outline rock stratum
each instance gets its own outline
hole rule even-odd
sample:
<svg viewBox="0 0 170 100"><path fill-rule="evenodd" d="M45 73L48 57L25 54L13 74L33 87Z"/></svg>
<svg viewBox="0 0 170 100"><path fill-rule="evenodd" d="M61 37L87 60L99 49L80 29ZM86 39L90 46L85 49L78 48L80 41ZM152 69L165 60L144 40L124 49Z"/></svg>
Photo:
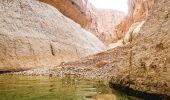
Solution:
<svg viewBox="0 0 170 100"><path fill-rule="evenodd" d="M122 12L114 10L104 9L95 8L89 1L90 0L38 0L47 3L54 6L55 7L66 16L70 18L81 25L84 28L89 31L93 33L103 42L107 45L111 43L113 43L117 41L118 39L116 33L115 27L122 21L125 16L126 15Z"/></svg>
<svg viewBox="0 0 170 100"><path fill-rule="evenodd" d="M77 24L73 21L66 17L62 14L55 8L47 4L34 0L1 0L0 3L0 61L0 71L16 71L47 66L53 66L58 65L63 62L73 61L92 54L103 51L105 48L104 44L97 38L93 34L82 29L80 25Z"/></svg>

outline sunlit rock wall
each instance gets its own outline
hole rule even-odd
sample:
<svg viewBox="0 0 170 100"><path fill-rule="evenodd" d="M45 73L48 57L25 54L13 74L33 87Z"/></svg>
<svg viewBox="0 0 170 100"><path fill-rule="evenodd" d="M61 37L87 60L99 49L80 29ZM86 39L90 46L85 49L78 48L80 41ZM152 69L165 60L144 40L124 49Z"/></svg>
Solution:
<svg viewBox="0 0 170 100"><path fill-rule="evenodd" d="M113 42L117 41L117 37L115 31L115 26L117 26L124 17L126 15L122 12L114 10L98 9L93 6L88 0L38 0L47 3L54 6L55 7L60 11L66 16L72 19L76 22L78 23L84 28L89 31L93 33L101 40L106 44L109 44Z"/></svg>
<svg viewBox="0 0 170 100"><path fill-rule="evenodd" d="M23 70L40 67L50 66L54 66L59 64L62 62L67 62L77 60L83 57L96 53L103 51L105 48L104 44L95 36L91 33L86 31L80 27L80 25L66 17L62 14L55 8L47 4L34 0L1 0L0 3L0 61L0 71L16 71Z"/></svg>
<svg viewBox="0 0 170 100"><path fill-rule="evenodd" d="M141 22L147 19L148 13L148 12L152 7L154 3L154 0L128 0L129 12L127 16L125 18L116 28L117 37L120 39L123 38L128 31L132 24L137 22Z"/></svg>

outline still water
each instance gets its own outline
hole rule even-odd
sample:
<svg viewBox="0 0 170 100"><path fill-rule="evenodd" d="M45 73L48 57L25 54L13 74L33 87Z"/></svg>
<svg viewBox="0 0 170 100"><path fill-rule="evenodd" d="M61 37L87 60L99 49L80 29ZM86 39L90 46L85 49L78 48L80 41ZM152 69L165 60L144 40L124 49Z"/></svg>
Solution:
<svg viewBox="0 0 170 100"><path fill-rule="evenodd" d="M33 77L27 76L20 76L14 75L16 76L8 75L0 75L0 100L138 100L137 98L131 97L110 88L107 81L89 80L85 79L69 78L57 78L49 77L31 76Z"/></svg>

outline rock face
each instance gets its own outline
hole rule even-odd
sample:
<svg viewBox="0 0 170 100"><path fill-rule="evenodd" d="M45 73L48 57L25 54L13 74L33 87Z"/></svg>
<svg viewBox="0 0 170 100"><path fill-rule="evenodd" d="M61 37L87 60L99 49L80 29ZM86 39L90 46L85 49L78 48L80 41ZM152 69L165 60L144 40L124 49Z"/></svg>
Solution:
<svg viewBox="0 0 170 100"><path fill-rule="evenodd" d="M151 9L153 5L155 0L128 0L129 12L127 16L125 18L120 24L116 26L116 32L118 39L122 39L128 31L132 24L135 23L145 21L147 18L149 10Z"/></svg>
<svg viewBox="0 0 170 100"><path fill-rule="evenodd" d="M98 36L100 40L104 41L105 44L108 44L116 42L118 39L116 35L116 32L115 27L123 20L124 16L124 14L122 12L114 10L102 9L96 9L95 12L95 16L97 17L92 19L96 22L95 23L91 29L91 30L95 29L95 33L97 34L97 38Z"/></svg>
<svg viewBox="0 0 170 100"><path fill-rule="evenodd" d="M115 31L115 26L117 26L121 21L124 17L126 15L122 12L113 10L100 9L94 8L88 0L38 0L52 5L55 7L66 16L72 19L76 22L78 23L84 28L89 31L93 33L101 40L106 44L109 44L113 42L117 41L117 37Z"/></svg>
<svg viewBox="0 0 170 100"><path fill-rule="evenodd" d="M122 62L129 66L125 66L125 67L120 69L118 73L113 78L112 82L115 84L120 84L124 86L126 86L135 90L151 93L164 94L170 95L170 43L170 1L168 0L156 0L152 10L150 11L147 19L145 24L143 26L140 31L141 35L137 42L131 44L133 45L131 50L129 53L129 61L125 60L126 61Z"/></svg>
<svg viewBox="0 0 170 100"><path fill-rule="evenodd" d="M137 22L132 24L128 31L123 38L119 40L115 43L113 43L108 46L107 45L107 49L116 48L117 47L121 47L125 45L126 44L133 42L133 41L138 39L136 39L140 33L140 30L145 22L146 21L141 21L143 22Z"/></svg>
<svg viewBox="0 0 170 100"><path fill-rule="evenodd" d="M39 0L39 1L47 3L55 7L62 13L66 16L72 19L76 22L80 24L83 27L89 26L92 19L94 15L94 10L92 9L94 9L90 3L89 4L88 0Z"/></svg>
<svg viewBox="0 0 170 100"><path fill-rule="evenodd" d="M73 61L85 56L96 53L102 51L105 47L103 43L92 34L88 32L83 29L77 24L71 20L62 15L59 11L49 5L40 2L35 0L1 0L0 3L0 61L0 71L15 71L22 70L39 67L48 66L54 66L59 64L62 62Z"/></svg>

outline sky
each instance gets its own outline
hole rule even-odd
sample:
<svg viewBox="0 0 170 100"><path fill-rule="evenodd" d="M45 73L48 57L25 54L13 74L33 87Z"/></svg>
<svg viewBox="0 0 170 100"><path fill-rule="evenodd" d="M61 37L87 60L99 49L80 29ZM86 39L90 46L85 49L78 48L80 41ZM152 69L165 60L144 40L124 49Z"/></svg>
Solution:
<svg viewBox="0 0 170 100"><path fill-rule="evenodd" d="M97 8L101 8L110 9L114 9L125 12L126 14L128 11L128 9L127 0L88 0Z"/></svg>

